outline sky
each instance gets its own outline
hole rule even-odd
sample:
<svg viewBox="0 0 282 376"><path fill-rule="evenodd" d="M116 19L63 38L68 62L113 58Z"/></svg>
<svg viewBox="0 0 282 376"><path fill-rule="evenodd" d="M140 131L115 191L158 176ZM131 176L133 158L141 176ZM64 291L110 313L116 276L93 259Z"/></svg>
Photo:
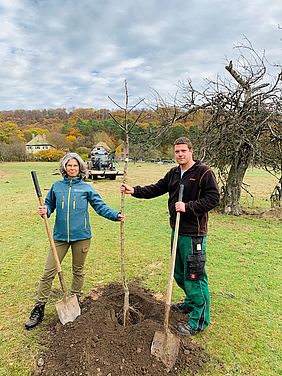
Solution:
<svg viewBox="0 0 282 376"><path fill-rule="evenodd" d="M224 67L229 60L237 58L237 51L234 47L248 38L258 53L265 51L268 62L277 64L282 62L282 25L282 0L133 0L0 0L0 110L64 108L71 110L75 108L115 108L108 96L124 107L124 82L127 81L129 93L129 104L135 105L142 97L149 101L155 91L165 98L175 95L180 83L190 78L196 87L201 87L206 79L215 79L226 74Z"/></svg>

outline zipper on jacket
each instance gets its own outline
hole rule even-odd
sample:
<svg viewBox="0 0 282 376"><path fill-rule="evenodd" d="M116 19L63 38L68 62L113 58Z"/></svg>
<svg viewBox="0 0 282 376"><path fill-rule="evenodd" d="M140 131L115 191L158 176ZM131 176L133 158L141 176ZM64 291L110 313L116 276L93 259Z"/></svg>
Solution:
<svg viewBox="0 0 282 376"><path fill-rule="evenodd" d="M74 211L76 208L76 195L74 195L73 206Z"/></svg>
<svg viewBox="0 0 282 376"><path fill-rule="evenodd" d="M70 179L70 185L68 193L68 203L67 220L67 240L69 243L70 239L70 198L72 186L72 179Z"/></svg>
<svg viewBox="0 0 282 376"><path fill-rule="evenodd" d="M62 209L64 209L64 194L62 197Z"/></svg>

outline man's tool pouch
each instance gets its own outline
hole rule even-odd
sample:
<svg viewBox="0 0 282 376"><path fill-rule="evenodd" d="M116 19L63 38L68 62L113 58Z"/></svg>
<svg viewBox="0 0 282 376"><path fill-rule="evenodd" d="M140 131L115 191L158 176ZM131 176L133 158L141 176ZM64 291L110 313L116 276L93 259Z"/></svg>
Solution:
<svg viewBox="0 0 282 376"><path fill-rule="evenodd" d="M201 280L204 278L206 255L204 254L202 249L203 237L192 237L192 252L187 258L187 273L186 278L189 280Z"/></svg>

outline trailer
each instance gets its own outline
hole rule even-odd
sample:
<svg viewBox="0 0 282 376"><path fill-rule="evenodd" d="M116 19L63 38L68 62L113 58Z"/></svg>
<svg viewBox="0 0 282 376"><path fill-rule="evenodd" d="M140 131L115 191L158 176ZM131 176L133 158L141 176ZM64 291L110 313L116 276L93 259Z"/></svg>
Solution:
<svg viewBox="0 0 282 376"><path fill-rule="evenodd" d="M115 180L117 176L123 176L123 172L122 171L114 170L98 170L88 169L88 177L93 180L97 180L99 178L103 178L113 180Z"/></svg>

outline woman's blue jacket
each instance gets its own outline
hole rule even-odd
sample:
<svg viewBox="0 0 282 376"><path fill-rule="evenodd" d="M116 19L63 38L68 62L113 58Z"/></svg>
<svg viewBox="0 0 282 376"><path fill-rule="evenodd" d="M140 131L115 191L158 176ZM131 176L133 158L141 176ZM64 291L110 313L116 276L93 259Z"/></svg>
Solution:
<svg viewBox="0 0 282 376"><path fill-rule="evenodd" d="M98 214L112 221L117 221L119 212L114 210L107 206L100 196L90 185L86 183L80 178L65 178L54 183L49 191L45 200L45 204L48 210L47 215L50 216L52 212L56 209L56 216L53 235L54 239L60 241L66 241L68 242L92 238L89 220L88 203L91 205Z"/></svg>

